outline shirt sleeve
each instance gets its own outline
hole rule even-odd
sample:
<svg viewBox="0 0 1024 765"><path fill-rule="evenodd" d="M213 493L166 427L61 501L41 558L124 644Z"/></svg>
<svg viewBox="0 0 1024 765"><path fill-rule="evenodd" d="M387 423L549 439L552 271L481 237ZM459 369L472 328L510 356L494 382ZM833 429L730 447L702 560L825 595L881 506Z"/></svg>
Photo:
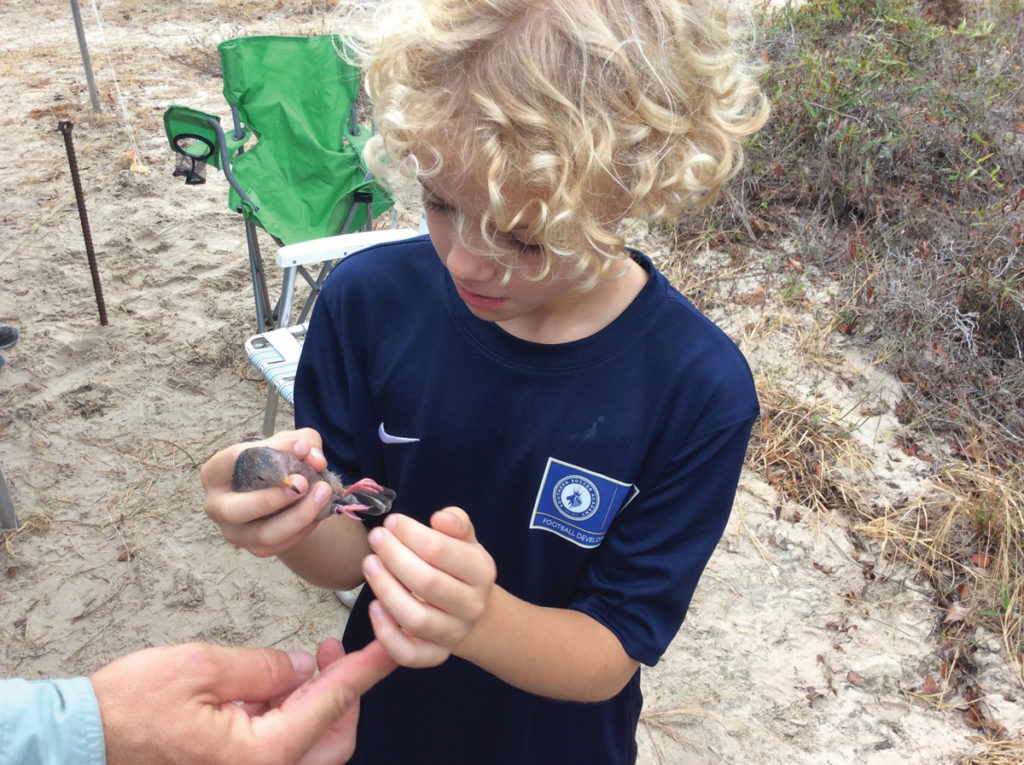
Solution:
<svg viewBox="0 0 1024 765"><path fill-rule="evenodd" d="M616 634L629 656L652 667L679 630L697 584L725 528L731 510L754 416L687 444L646 492L642 485L637 500L622 510L581 580L573 607L592 616Z"/></svg>
<svg viewBox="0 0 1024 765"><path fill-rule="evenodd" d="M88 677L70 679L28 681L20 679L0 679L0 763L18 763L22 765L59 765L63 763L79 765L105 765L105 745L99 706Z"/></svg>

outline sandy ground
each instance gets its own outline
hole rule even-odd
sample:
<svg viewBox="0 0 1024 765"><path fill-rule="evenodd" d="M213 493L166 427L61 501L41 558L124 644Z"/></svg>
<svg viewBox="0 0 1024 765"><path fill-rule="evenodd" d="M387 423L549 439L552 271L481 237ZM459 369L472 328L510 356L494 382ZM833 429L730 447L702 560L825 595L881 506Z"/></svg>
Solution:
<svg viewBox="0 0 1024 765"><path fill-rule="evenodd" d="M226 544L202 512L197 467L215 450L259 431L266 392L244 358L242 343L254 325L241 221L225 207L226 183L216 176L204 187L186 188L175 177L160 118L168 103L186 103L224 115L214 45L233 36L261 33L316 34L332 27L329 6L295 2L193 4L184 23L161 2L107 0L100 5L102 33L89 2L81 3L103 111L92 112L69 6L7 0L0 9L0 114L4 191L0 202L0 323L17 325L23 334L0 373L0 459L22 526L0 545L0 673L33 678L88 673L115 656L149 645L193 640L306 648L343 629L347 611L332 594L306 586L276 561L259 560ZM955 705L938 708L920 697L925 677L940 675L933 634L940 618L927 587L893 564L842 520L813 521L750 471L743 478L730 526L704 577L685 625L662 661L643 675L648 699L638 736L642 763L951 763L980 747ZM860 479L920 492L931 468L894 447L896 384L853 356L839 368L808 365L781 334L767 353L736 309L715 316L745 348L757 372L788 381L796 395L832 396L838 405L866 401L880 412L856 431L872 457ZM990 716L1018 736L1024 722L1022 690L995 636L979 634L975 660ZM70 117L110 325L100 326L62 137L55 127ZM665 254L667 241L652 235L641 244L655 256ZM146 174L126 169L133 138Z"/></svg>

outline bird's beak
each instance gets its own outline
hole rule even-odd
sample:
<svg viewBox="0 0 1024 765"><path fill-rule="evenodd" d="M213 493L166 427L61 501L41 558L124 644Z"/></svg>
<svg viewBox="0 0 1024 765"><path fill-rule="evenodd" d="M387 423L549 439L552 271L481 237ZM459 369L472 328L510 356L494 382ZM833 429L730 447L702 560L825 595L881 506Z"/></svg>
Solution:
<svg viewBox="0 0 1024 765"><path fill-rule="evenodd" d="M283 486L283 487L291 489L293 487L293 483L290 476L286 476L280 483L279 485Z"/></svg>

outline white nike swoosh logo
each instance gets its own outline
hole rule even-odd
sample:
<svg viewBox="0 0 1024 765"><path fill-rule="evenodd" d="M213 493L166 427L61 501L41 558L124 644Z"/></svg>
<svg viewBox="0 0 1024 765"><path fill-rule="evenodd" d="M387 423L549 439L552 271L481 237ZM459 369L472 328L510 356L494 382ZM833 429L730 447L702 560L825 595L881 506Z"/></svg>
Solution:
<svg viewBox="0 0 1024 765"><path fill-rule="evenodd" d="M378 435L381 442L387 444L405 444L419 442L420 438L413 438L389 435L386 431L383 422L381 422L378 429Z"/></svg>

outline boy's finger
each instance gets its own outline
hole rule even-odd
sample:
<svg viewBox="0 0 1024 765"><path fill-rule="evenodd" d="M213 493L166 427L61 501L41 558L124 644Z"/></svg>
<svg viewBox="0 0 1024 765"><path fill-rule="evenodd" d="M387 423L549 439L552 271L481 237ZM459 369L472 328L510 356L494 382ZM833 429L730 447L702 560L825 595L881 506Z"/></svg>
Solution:
<svg viewBox="0 0 1024 765"><path fill-rule="evenodd" d="M316 655L316 663L319 670L322 671L346 654L340 641L336 638L329 638L320 642L317 648Z"/></svg>
<svg viewBox="0 0 1024 765"><path fill-rule="evenodd" d="M274 487L242 492L224 492L217 497L215 503L211 502L208 511L212 509L215 513L209 513L215 520L233 524L243 524L262 519L275 520L287 518L289 522L276 524L274 530L279 536L286 529L290 534L309 524L330 497L330 487L320 481L309 491L304 478L298 475L294 487ZM290 512L274 515L286 508Z"/></svg>
<svg viewBox="0 0 1024 765"><path fill-rule="evenodd" d="M377 537L387 542L388 533L399 543L421 560L463 582L472 583L483 581L489 577L492 565L490 558L477 542L467 515L459 508L447 508L434 514L430 523L451 524L456 525L455 534L463 533L464 537L453 535L422 524L406 516L398 514L389 516L384 524L385 535ZM371 546L385 558L388 566L405 581L410 569L400 551L382 544L378 551L372 531L370 536Z"/></svg>
<svg viewBox="0 0 1024 765"><path fill-rule="evenodd" d="M315 429L306 428L284 434L282 438L275 436L268 440L266 445L286 451L291 451L300 458L306 461L318 472L327 468L327 462L322 450L322 443L320 435Z"/></svg>
<svg viewBox="0 0 1024 765"><path fill-rule="evenodd" d="M369 536L371 547L376 554L367 557L363 563L364 576L376 595L403 627L408 628L414 623L422 626L414 632L428 639L437 640L450 634L451 625L447 623L447 615L466 616L466 604L474 599L473 587L460 577L477 575L471 561L450 556L455 562L450 571L420 555L404 544L387 529L374 529ZM428 607L432 613L428 617L424 612Z"/></svg>
<svg viewBox="0 0 1024 765"><path fill-rule="evenodd" d="M454 538L471 543L476 543L475 531L467 513L462 508L450 506L436 512L431 516L430 523L432 528Z"/></svg>
<svg viewBox="0 0 1024 765"><path fill-rule="evenodd" d="M369 607L369 613L377 642L383 646L392 660L399 665L409 667L426 667L435 666L446 660L450 654L448 650L436 644L415 636L403 630L380 601L372 601Z"/></svg>
<svg viewBox="0 0 1024 765"><path fill-rule="evenodd" d="M236 444L218 451L207 460L200 469L200 479L203 486L207 488L213 488L230 485L235 463L239 454L249 444Z"/></svg>

